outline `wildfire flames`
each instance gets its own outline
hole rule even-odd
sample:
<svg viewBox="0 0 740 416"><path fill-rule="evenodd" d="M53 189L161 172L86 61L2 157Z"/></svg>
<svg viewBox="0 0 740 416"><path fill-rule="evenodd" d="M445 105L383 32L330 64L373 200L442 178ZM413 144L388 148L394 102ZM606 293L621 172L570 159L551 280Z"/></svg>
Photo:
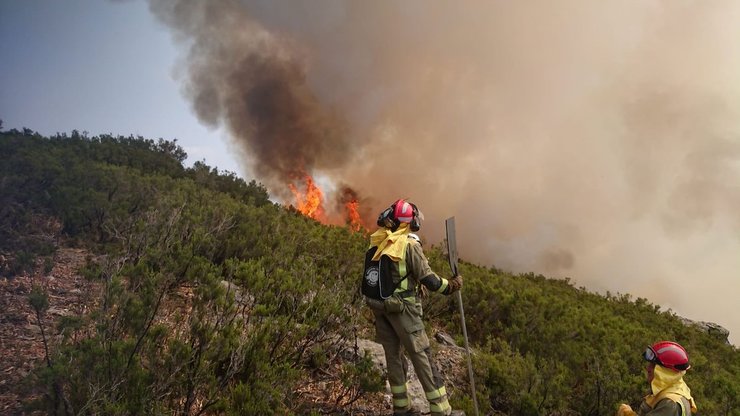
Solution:
<svg viewBox="0 0 740 416"><path fill-rule="evenodd" d="M313 180L309 175L305 175L304 179L305 185L305 192L300 192L293 183L288 185L295 198L296 209L306 216L320 221L324 221L323 193Z"/></svg>
<svg viewBox="0 0 740 416"><path fill-rule="evenodd" d="M360 229L364 228L359 212L359 202L356 200L351 200L345 204L347 214L350 228L355 231L359 231Z"/></svg>
<svg viewBox="0 0 740 416"><path fill-rule="evenodd" d="M306 173L303 178L304 187L304 191L299 190L295 184L287 184L294 197L295 208L304 215L308 217L324 223L337 223L342 221L355 231L366 229L360 215L359 202L356 192L351 189L346 187L342 190L339 203L344 209L343 219L333 221L326 216L326 212L324 206L324 194L311 176Z"/></svg>
<svg viewBox="0 0 740 416"><path fill-rule="evenodd" d="M356 191L345 185L341 190L338 203L344 207L344 219L346 224L354 231L358 231L366 229L360 213L359 197Z"/></svg>

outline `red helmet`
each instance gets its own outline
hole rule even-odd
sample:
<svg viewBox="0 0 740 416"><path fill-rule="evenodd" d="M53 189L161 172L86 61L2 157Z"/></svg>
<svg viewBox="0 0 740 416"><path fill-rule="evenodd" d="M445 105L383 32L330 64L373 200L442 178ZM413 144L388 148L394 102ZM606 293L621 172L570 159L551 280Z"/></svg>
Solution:
<svg viewBox="0 0 740 416"><path fill-rule="evenodd" d="M690 368L688 355L685 349L677 343L670 341L660 341L647 348L643 354L643 358L648 361L676 371L682 371Z"/></svg>
<svg viewBox="0 0 740 416"><path fill-rule="evenodd" d="M394 211L393 216L401 223L411 223L413 219L414 215L414 206L402 199L398 199L394 204Z"/></svg>
<svg viewBox="0 0 740 416"><path fill-rule="evenodd" d="M409 223L412 231L418 231L420 227L420 221L423 217L417 207L412 203L410 203L402 199L396 201L379 215L377 222L378 225L394 230L402 223Z"/></svg>

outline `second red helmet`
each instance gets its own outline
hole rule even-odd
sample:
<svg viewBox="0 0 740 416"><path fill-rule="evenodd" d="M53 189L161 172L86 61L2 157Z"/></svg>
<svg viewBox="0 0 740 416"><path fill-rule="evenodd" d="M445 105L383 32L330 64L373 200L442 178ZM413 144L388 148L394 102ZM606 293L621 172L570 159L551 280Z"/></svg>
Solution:
<svg viewBox="0 0 740 416"><path fill-rule="evenodd" d="M643 354L644 359L675 371L681 371L686 370L690 367L688 355L685 349L678 343L670 341L660 341L647 348Z"/></svg>

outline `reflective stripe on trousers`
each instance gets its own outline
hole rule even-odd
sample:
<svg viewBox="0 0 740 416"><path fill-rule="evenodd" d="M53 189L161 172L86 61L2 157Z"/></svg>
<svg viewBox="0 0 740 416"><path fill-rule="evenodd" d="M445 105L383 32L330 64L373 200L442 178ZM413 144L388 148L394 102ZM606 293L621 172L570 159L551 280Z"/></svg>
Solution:
<svg viewBox="0 0 740 416"><path fill-rule="evenodd" d="M410 404L407 393L407 388L406 384L402 385L391 385L392 400L394 409L408 409Z"/></svg>
<svg viewBox="0 0 740 416"><path fill-rule="evenodd" d="M451 408L447 399L446 390L444 386L440 387L440 388L430 392L426 392L426 397L430 404L430 411L432 415L444 415L448 414Z"/></svg>

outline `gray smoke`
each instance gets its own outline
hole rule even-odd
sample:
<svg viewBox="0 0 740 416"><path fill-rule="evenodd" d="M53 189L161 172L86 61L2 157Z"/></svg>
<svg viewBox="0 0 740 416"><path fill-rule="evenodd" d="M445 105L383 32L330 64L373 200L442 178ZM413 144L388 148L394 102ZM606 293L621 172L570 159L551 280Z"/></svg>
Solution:
<svg viewBox="0 0 740 416"><path fill-rule="evenodd" d="M397 197L409 196L425 212L424 236L430 243L442 240L444 218L457 217L460 255L465 259L518 272L533 271L553 277L568 277L592 290L632 293L696 320L710 320L730 328L734 341L740 333L740 314L730 313L740 292L740 210L740 48L740 3L729 1L703 2L647 1L594 2L585 0L500 2L482 1L313 1L309 2L237 1L182 2L153 0L152 9L188 46L186 90L203 122L226 125L255 172L263 178L292 178L294 166L349 185L360 194L369 220Z"/></svg>
<svg viewBox="0 0 740 416"><path fill-rule="evenodd" d="M272 191L287 196L287 183L302 182L304 176L318 170L341 165L347 158L349 147L344 137L342 122L328 107L319 103L306 80L307 64L297 45L290 39L267 31L250 17L240 3L228 0L201 2L187 1L151 0L151 9L158 18L173 29L179 42L187 46L188 50L184 63L186 73L184 93L191 100L194 110L202 122L212 126L225 125L243 158L250 160L257 176L271 186Z"/></svg>

